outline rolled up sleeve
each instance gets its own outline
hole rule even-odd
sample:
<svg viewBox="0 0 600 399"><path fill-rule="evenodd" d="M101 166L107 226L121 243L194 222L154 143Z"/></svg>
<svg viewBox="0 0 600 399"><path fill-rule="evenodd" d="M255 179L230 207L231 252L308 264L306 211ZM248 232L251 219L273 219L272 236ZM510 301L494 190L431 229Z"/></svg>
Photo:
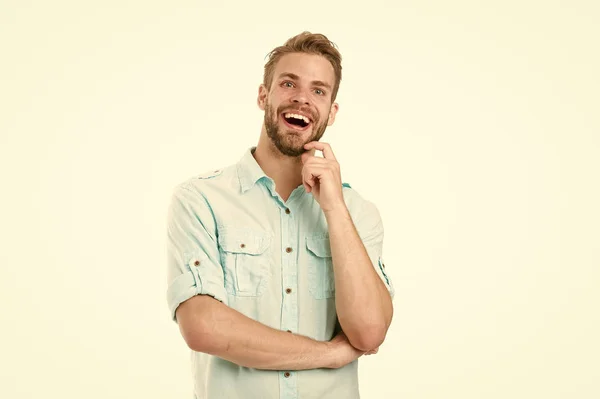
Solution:
<svg viewBox="0 0 600 399"><path fill-rule="evenodd" d="M373 266L378 275L385 285L393 300L395 291L391 278L385 268L382 252L383 252L384 226L380 214L376 206L372 202L366 201L362 207L357 221L355 225L367 252Z"/></svg>
<svg viewBox="0 0 600 399"><path fill-rule="evenodd" d="M182 184L174 189L168 209L167 222L167 300L172 320L177 322L175 314L176 310L181 303L196 295L209 295L222 302L227 304L227 296L224 286L224 276L216 239L216 225L213 214L208 203L202 194L195 188Z"/></svg>

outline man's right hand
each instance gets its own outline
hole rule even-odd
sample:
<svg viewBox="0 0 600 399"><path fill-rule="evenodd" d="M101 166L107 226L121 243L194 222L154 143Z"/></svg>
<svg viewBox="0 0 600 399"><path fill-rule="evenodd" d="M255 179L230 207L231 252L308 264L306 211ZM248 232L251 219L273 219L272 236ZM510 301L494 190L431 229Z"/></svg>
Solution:
<svg viewBox="0 0 600 399"><path fill-rule="evenodd" d="M328 344L332 354L332 363L330 368L340 368L348 364L357 359L364 354L376 353L378 349L372 351L366 352L357 349L351 345L348 339L343 331L340 331L332 340L327 343Z"/></svg>

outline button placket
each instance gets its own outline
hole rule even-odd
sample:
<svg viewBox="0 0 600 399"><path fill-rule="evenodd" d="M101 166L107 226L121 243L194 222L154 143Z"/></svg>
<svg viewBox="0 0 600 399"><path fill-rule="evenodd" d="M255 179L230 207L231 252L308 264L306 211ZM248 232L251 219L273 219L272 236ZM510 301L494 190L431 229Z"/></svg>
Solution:
<svg viewBox="0 0 600 399"><path fill-rule="evenodd" d="M289 333L298 332L298 311L297 278L297 261L296 246L298 230L291 209L286 206L281 208L281 266L282 280L281 278L283 300L282 305L281 323L280 326L281 330ZM282 388L285 392L290 389L295 390L295 375L288 371L280 373Z"/></svg>

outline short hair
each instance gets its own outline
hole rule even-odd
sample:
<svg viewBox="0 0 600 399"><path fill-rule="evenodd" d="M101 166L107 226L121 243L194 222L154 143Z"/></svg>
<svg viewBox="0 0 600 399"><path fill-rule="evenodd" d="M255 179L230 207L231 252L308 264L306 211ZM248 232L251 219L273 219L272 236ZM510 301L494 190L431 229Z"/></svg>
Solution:
<svg viewBox="0 0 600 399"><path fill-rule="evenodd" d="M267 56L269 59L264 67L263 83L269 91L273 80L274 71L277 63L282 56L292 53L304 53L324 56L333 66L335 76L335 80L332 91L331 101L333 102L336 98L340 83L342 74L341 55L336 45L332 42L323 34L315 34L305 31L287 40L283 46L275 47Z"/></svg>

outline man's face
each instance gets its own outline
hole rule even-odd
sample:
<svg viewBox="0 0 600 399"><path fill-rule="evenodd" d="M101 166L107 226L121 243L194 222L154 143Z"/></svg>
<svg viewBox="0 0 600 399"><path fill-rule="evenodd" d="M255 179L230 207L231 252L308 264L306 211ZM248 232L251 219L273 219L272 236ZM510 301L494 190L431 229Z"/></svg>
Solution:
<svg viewBox="0 0 600 399"><path fill-rule="evenodd" d="M297 157L305 152L304 144L313 141L318 141L323 135L327 126L332 125L339 105L331 102L332 89L335 81L335 76L333 68L329 61L323 57L318 55L299 53L291 53L283 56L276 65L270 92L262 84L259 90L258 106L265 111L264 120L265 129L268 136L281 153L288 156Z"/></svg>

